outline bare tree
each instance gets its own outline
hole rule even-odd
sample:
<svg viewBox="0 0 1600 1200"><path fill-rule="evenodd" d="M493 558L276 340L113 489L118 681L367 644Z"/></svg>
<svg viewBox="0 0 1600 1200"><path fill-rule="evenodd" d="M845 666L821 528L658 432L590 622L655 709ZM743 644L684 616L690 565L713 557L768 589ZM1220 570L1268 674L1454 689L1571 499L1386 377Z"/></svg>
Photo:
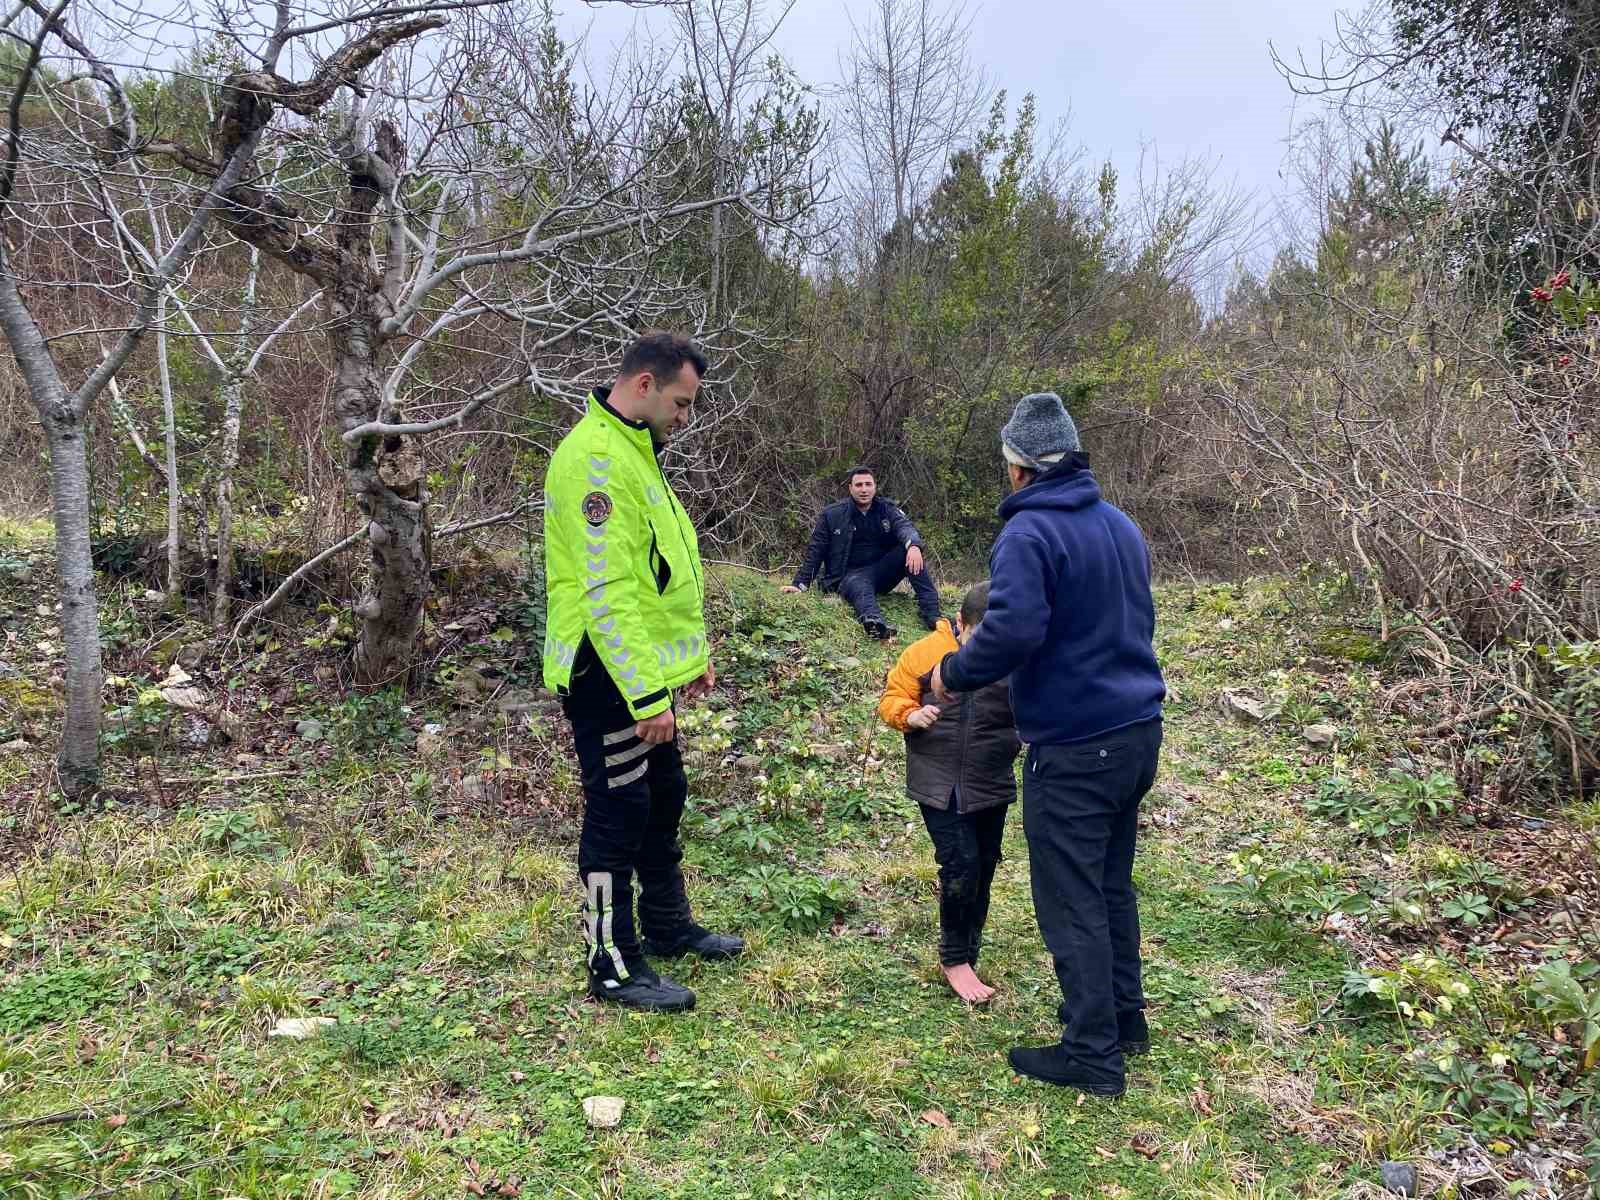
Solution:
<svg viewBox="0 0 1600 1200"><path fill-rule="evenodd" d="M296 98L304 123L287 132L303 169L298 183L253 181L232 188L221 223L231 234L320 288L322 321L333 360L331 409L345 452L344 479L362 514L372 567L369 587L355 609L362 625L355 668L360 682L371 687L405 678L430 587L432 540L427 439L461 429L480 412L529 394L576 404L635 331L658 322L687 325L713 344L737 341L723 322L710 323L703 296L666 266L673 241L696 214L736 207L758 224L795 219L793 179L803 178L813 146L777 142L718 194L698 196L678 168L685 154L681 107L654 63L616 74L607 91L579 88L548 11L510 4L463 15L454 28L385 60L383 74L361 79L347 101L328 91ZM146 148L208 182L220 170L218 159L188 146L156 143ZM256 85L269 96L282 94L286 85L273 77ZM271 599L242 617L241 627L271 610ZM332 213L320 235L311 226L320 213Z"/></svg>
<svg viewBox="0 0 1600 1200"><path fill-rule="evenodd" d="M856 212L866 221L866 233L874 241L894 225L905 228L904 245L911 246L918 210L943 172L950 153L972 134L989 105L992 89L968 57L971 19L960 2L940 12L930 0L872 0L864 25L852 24L852 45L841 65L840 105L847 164L843 173Z"/></svg>
<svg viewBox="0 0 1600 1200"><path fill-rule="evenodd" d="M90 512L85 430L87 412L160 318L164 297L202 243L207 228L249 178L262 137L279 107L314 109L389 47L443 22L432 14L385 21L382 10L360 14L369 27L321 63L306 83L293 83L276 73L281 59L311 31L294 23L284 2L255 45L256 69L220 80L221 102L203 186L189 189L171 241L156 242L140 211L140 190L130 184L125 165L151 142L128 92L129 69L117 64L141 56L154 63L167 48L150 40L151 23L160 35L193 37L196 29L129 10L58 0L50 8L36 0L20 0L0 27L21 54L6 81L8 120L4 156L0 163L0 213L8 227L0 251L0 323L38 413L49 449L66 667L67 705L58 762L63 789L78 795L97 784L101 686L99 629L90 542ZM86 328L46 332L33 310L41 294L74 280L29 276L27 256L18 250L34 232L78 253L109 240L125 265L120 277L94 279L85 286L121 312L106 348L79 365L72 348L102 331ZM322 32L345 31L356 19L339 17L320 23ZM119 44L117 59L95 49L96 41Z"/></svg>
<svg viewBox="0 0 1600 1200"><path fill-rule="evenodd" d="M797 0L783 0L769 18L763 0L689 0L673 11L684 39L687 66L701 102L713 122L711 193L722 194L737 169L735 141L739 138L751 95L780 68L765 56L772 40ZM714 315L727 310L727 271L725 259L724 209L719 206L710 212L711 266L710 307Z"/></svg>

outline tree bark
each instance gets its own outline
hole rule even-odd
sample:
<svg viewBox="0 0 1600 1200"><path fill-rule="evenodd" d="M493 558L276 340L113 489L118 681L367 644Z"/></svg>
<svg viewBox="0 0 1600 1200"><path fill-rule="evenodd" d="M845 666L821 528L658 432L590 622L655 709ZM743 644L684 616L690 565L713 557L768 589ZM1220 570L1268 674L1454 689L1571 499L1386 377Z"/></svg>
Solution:
<svg viewBox="0 0 1600 1200"><path fill-rule="evenodd" d="M356 679L362 687L377 687L406 682L430 587L431 541L423 460L411 436L368 436L360 438L350 449L346 465L347 484L368 525L371 571L366 591L355 610L362 624L356 655ZM383 412L379 324L389 313L383 293L364 278L341 279L333 294L331 333L335 358L333 410L342 432L377 419L400 420L400 414Z"/></svg>
<svg viewBox="0 0 1600 1200"><path fill-rule="evenodd" d="M84 422L62 395L41 413L49 446L62 634L66 650L65 677L67 697L57 765L64 793L76 797L93 790L99 783L98 741L100 732L102 673L96 591L90 539L90 491Z"/></svg>
<svg viewBox="0 0 1600 1200"><path fill-rule="evenodd" d="M166 581L167 603L172 604L182 595L181 554L180 483L177 462L177 436L175 410L166 336L167 295L163 292L156 309L156 346L159 384L163 408L165 449L164 466L167 494L167 568Z"/></svg>
<svg viewBox="0 0 1600 1200"><path fill-rule="evenodd" d="M238 462L244 391L243 373L235 368L226 378L221 389L223 404L222 440L219 455L216 499L217 517L215 584L212 613L214 631L219 637L226 632L231 618L231 589L233 578L233 516L232 505L234 477Z"/></svg>
<svg viewBox="0 0 1600 1200"><path fill-rule="evenodd" d="M261 256L259 249L252 247L250 251L250 267L244 284L239 325L240 339L221 388L223 404L222 437L217 469L217 536L215 546L216 568L212 614L214 632L222 637L227 631L231 618L234 546L232 537L233 519L232 505L234 477L238 465L245 383L252 359L249 338L255 315Z"/></svg>
<svg viewBox="0 0 1600 1200"><path fill-rule="evenodd" d="M90 493L83 411L65 387L42 334L8 269L0 269L0 324L26 382L44 430L51 459L52 509L56 535L58 587L65 654L66 709L58 758L58 770L64 793L76 797L92 791L99 783L98 742L100 727L102 678L99 629L90 539Z"/></svg>

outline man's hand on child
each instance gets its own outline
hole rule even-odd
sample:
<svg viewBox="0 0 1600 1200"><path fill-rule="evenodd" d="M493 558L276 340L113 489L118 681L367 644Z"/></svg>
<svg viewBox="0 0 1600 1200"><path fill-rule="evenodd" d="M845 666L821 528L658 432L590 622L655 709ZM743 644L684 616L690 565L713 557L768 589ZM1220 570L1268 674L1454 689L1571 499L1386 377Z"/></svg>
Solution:
<svg viewBox="0 0 1600 1200"><path fill-rule="evenodd" d="M921 706L906 715L906 724L911 728L919 730L926 730L939 720L942 711L939 706L930 704Z"/></svg>
<svg viewBox="0 0 1600 1200"><path fill-rule="evenodd" d="M942 704L949 703L954 697L945 685L942 676L942 663L935 666L930 676L930 689L937 701Z"/></svg>

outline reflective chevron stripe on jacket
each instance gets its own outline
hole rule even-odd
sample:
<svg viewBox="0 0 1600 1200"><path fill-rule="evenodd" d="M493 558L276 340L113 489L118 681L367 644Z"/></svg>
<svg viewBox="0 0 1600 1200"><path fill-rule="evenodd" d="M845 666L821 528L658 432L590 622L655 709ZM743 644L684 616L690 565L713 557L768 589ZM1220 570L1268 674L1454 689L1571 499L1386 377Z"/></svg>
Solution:
<svg viewBox="0 0 1600 1200"><path fill-rule="evenodd" d="M652 716L670 705L670 690L705 673L710 649L704 628L702 567L694 528L659 467L648 428L622 418L605 403L605 388L590 397L585 415L559 445L550 462L545 481L545 559L548 612L543 666L547 686L566 688L584 638L588 638L636 719Z"/></svg>

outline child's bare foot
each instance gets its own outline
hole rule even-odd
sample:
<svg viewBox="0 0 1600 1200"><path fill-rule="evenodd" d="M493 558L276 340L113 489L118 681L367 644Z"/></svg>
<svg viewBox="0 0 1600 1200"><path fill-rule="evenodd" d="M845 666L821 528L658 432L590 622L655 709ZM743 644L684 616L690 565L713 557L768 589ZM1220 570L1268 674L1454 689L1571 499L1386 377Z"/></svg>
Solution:
<svg viewBox="0 0 1600 1200"><path fill-rule="evenodd" d="M976 974L970 964L960 964L953 966L941 966L941 971L953 989L961 998L969 1003L976 1004L985 1002L993 996L995 989L984 983Z"/></svg>

